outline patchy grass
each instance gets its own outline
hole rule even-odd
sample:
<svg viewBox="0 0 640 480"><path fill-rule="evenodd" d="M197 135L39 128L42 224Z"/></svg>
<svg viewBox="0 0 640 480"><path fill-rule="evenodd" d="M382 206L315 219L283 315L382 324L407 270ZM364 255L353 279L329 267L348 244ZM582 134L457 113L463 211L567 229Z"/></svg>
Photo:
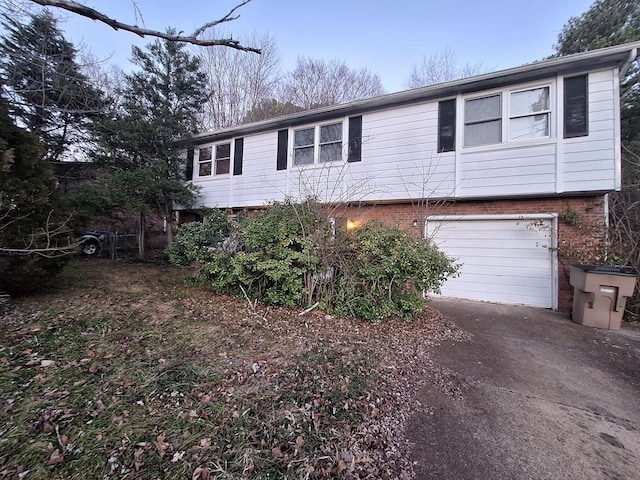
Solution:
<svg viewBox="0 0 640 480"><path fill-rule="evenodd" d="M331 317L316 311L300 317L296 311L256 306L237 298L215 296L203 288L185 285L189 271L168 267L120 264L99 260L81 260L68 270L55 291L17 300L0 320L0 478L57 479L196 479L409 478L412 474L408 445L403 435L404 421L416 406L411 396L417 387L435 376L429 357L430 347L444 339L461 338L463 334L432 310L412 323L393 321L377 325Z"/></svg>

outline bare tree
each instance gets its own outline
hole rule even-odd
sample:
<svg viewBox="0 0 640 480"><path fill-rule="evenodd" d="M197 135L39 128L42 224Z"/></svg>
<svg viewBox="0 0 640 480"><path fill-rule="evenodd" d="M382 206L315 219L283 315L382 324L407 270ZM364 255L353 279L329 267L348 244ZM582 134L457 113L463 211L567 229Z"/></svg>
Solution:
<svg viewBox="0 0 640 480"><path fill-rule="evenodd" d="M81 46L78 53L78 64L82 73L91 81L91 84L99 88L104 95L109 101L112 107L116 107L120 104L120 100L125 83L125 72L117 65L109 63L110 58L100 59L88 49Z"/></svg>
<svg viewBox="0 0 640 480"><path fill-rule="evenodd" d="M335 59L328 61L302 57L298 57L296 68L285 77L283 84L283 103L290 102L304 109L309 109L324 106L347 103L358 100L383 95L384 91L379 76L366 69L352 69L342 61Z"/></svg>
<svg viewBox="0 0 640 480"><path fill-rule="evenodd" d="M467 63L460 66L455 52L448 47L443 50L439 50L428 57L424 54L420 63L412 66L411 72L405 84L409 88L417 88L474 76L487 71L487 67L482 62L474 64Z"/></svg>
<svg viewBox="0 0 640 480"><path fill-rule="evenodd" d="M230 22L240 17L236 14L237 10L252 0L243 0L235 6L227 13L218 19L210 21L197 28L191 35L182 36L182 32L163 31L156 29L148 29L133 24L125 23L110 17L99 11L79 2L68 0L31 0L27 2L19 0L1 0L4 9L13 17L29 8L30 2L46 7L55 7L105 24L116 30L128 31L142 37L151 36L171 41L187 43L200 46L223 46L249 52L260 53L259 49L242 45L239 41L232 38L202 38L203 33L216 26ZM138 17L140 12L134 0L132 1Z"/></svg>
<svg viewBox="0 0 640 480"><path fill-rule="evenodd" d="M304 109L289 102L281 102L274 98L268 98L260 101L249 110L241 123L248 123L260 121L280 116L287 115L302 111Z"/></svg>
<svg viewBox="0 0 640 480"><path fill-rule="evenodd" d="M280 70L280 59L278 55L275 39L266 34L261 36L255 33L246 40L252 44L259 46L262 55L248 55L244 52L232 49L222 49L214 47L207 47L200 52L203 70L207 73L210 99L204 106L202 123L205 129L219 129L240 124L250 111L274 96L281 75Z"/></svg>

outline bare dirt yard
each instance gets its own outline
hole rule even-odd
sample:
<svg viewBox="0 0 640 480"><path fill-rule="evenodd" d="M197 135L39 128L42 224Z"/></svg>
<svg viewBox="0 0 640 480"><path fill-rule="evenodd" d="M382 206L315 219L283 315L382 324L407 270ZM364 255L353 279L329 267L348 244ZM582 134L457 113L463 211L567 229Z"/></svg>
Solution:
<svg viewBox="0 0 640 480"><path fill-rule="evenodd" d="M328 316L317 310L301 315L296 311L253 305L245 299L212 295L204 286L188 285L189 269L77 259L52 291L12 301L0 315L0 478L57 479L96 479L367 478L414 478L414 470L405 433L406 419L423 407L414 399L418 387L433 384L446 391L450 386L446 372L439 370L430 357L433 346L445 341L465 340L465 334L433 309L411 323L396 320L374 324Z"/></svg>

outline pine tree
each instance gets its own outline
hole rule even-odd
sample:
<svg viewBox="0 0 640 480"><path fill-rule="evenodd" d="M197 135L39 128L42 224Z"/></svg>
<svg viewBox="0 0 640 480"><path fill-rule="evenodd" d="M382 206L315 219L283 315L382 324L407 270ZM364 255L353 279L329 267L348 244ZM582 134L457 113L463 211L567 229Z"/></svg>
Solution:
<svg viewBox="0 0 640 480"><path fill-rule="evenodd" d="M65 39L56 18L46 10L41 13L31 15L28 23L24 24L7 16L1 21L6 33L0 44L0 72L5 94L10 106L10 114L18 124L37 136L46 149L45 158L52 161L68 159L78 147L88 140L92 119L102 111L104 104L100 91L93 87L76 62L77 52L73 45Z"/></svg>
<svg viewBox="0 0 640 480"><path fill-rule="evenodd" d="M0 95L0 288L13 293L18 292L35 290L49 282L66 262L70 240L63 221L56 219L55 182L51 166L42 156L43 149L35 136L14 124L9 115L7 105Z"/></svg>
<svg viewBox="0 0 640 480"><path fill-rule="evenodd" d="M137 211L141 216L141 234L143 233L144 215L152 211L170 220L174 201L188 206L195 198L195 191L185 184L185 160L175 142L197 132L197 120L203 104L207 99L205 74L201 71L199 58L189 54L184 44L162 40L157 40L143 48L133 47L132 63L138 66L139 70L127 76L121 104L101 127L101 141L104 148L102 159L117 172L110 182L113 197L124 207ZM172 228L167 228L167 243L172 243Z"/></svg>

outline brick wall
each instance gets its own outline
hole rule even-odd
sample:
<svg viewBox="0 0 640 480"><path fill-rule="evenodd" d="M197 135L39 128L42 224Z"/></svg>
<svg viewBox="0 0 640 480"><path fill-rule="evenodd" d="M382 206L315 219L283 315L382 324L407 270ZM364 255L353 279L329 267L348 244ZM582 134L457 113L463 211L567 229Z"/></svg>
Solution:
<svg viewBox="0 0 640 480"><path fill-rule="evenodd" d="M377 218L389 226L397 226L410 232L417 237L423 236L425 217L432 215L485 215L558 214L558 309L565 311L570 310L573 295L569 280L569 265L573 263L583 263L591 257L597 256L598 252L604 249L606 232L605 215L605 204L603 196L589 197L568 197L549 199L535 199L441 202L430 204L404 204L362 205L336 210L334 214L358 225Z"/></svg>

